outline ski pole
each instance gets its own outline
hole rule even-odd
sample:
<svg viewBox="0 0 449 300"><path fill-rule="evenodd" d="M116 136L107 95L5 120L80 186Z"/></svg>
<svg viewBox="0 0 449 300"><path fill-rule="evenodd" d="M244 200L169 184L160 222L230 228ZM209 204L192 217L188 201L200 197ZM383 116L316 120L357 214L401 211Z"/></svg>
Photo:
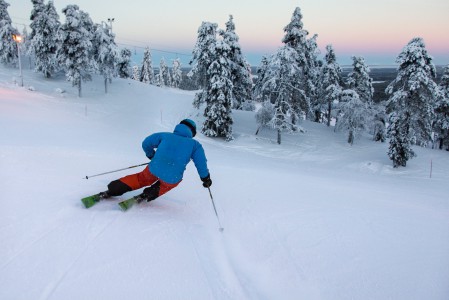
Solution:
<svg viewBox="0 0 449 300"><path fill-rule="evenodd" d="M84 179L89 179L89 178L103 175L112 173L124 170L133 168L141 166L147 165L150 163L143 163L143 164L131 166L129 167L116 170L107 172L94 175L87 176L86 175Z"/></svg>
<svg viewBox="0 0 449 300"><path fill-rule="evenodd" d="M218 223L220 227L219 226L219 231L222 232L223 232L224 229L221 224L217 211L214 201L210 188L209 186L208 188L210 196L212 202L216 217L217 217Z"/></svg>

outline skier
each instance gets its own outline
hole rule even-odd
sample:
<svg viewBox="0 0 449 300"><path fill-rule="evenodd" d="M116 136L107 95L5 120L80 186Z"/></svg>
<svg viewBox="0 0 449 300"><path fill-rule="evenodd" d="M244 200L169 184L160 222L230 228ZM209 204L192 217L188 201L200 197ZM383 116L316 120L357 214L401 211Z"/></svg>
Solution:
<svg viewBox="0 0 449 300"><path fill-rule="evenodd" d="M196 135L196 126L195 122L189 119L183 119L175 128L173 133L165 132L154 133L146 138L142 143L142 147L147 157L151 160L148 166L142 171L113 181L108 184L108 190L99 194L101 200L113 196L119 196L130 191L146 187L141 194L135 197L138 203L145 201L149 202L166 193L177 186L182 180L185 169L190 160L193 160L204 187L207 188L211 186L212 182L207 165L207 161L204 150L201 144L192 138Z"/></svg>

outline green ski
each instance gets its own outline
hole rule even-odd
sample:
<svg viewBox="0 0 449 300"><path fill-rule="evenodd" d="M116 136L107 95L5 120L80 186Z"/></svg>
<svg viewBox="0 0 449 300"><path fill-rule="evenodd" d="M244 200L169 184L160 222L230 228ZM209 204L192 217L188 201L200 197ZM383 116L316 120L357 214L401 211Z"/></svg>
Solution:
<svg viewBox="0 0 449 300"><path fill-rule="evenodd" d="M109 198L109 196L106 192L102 192L100 193L86 197L81 199L81 201L87 209L93 206L103 199Z"/></svg>
<svg viewBox="0 0 449 300"><path fill-rule="evenodd" d="M138 204L144 201L147 201L148 203L147 197L148 196L143 193L139 195L137 195L135 196L126 200L119 202L118 205L120 206L121 210L125 212L126 211L131 208L134 204Z"/></svg>
<svg viewBox="0 0 449 300"><path fill-rule="evenodd" d="M126 211L130 208L135 204L139 202L138 201L137 197L132 197L132 198L119 202L118 205L120 206L121 210L125 212Z"/></svg>

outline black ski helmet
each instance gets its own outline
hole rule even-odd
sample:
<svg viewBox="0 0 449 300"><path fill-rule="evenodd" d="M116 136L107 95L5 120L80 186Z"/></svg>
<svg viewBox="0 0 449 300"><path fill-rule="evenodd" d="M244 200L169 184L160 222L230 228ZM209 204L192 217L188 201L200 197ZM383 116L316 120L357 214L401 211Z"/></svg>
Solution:
<svg viewBox="0 0 449 300"><path fill-rule="evenodd" d="M194 121L190 119L185 119L181 121L180 124L184 124L185 125L190 129L192 133L192 137L194 137L196 134L196 125Z"/></svg>

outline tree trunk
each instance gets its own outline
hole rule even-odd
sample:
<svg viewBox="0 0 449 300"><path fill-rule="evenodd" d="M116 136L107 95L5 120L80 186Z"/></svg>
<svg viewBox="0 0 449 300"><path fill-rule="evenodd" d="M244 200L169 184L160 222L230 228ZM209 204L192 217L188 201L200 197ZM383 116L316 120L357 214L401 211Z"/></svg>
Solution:
<svg viewBox="0 0 449 300"><path fill-rule="evenodd" d="M81 99L82 95L82 91L81 78L78 83L78 88L79 96Z"/></svg>
<svg viewBox="0 0 449 300"><path fill-rule="evenodd" d="M108 84L107 78L104 79L105 89L105 93L107 94L108 93L107 82Z"/></svg>
<svg viewBox="0 0 449 300"><path fill-rule="evenodd" d="M351 145L353 145L354 137L353 131L351 130L350 129L348 139L348 143Z"/></svg>
<svg viewBox="0 0 449 300"><path fill-rule="evenodd" d="M278 129L277 140L277 142L280 146L281 142L281 131L282 130Z"/></svg>
<svg viewBox="0 0 449 300"><path fill-rule="evenodd" d="M320 123L321 119L321 111L319 110L315 110L315 117L314 122Z"/></svg>

